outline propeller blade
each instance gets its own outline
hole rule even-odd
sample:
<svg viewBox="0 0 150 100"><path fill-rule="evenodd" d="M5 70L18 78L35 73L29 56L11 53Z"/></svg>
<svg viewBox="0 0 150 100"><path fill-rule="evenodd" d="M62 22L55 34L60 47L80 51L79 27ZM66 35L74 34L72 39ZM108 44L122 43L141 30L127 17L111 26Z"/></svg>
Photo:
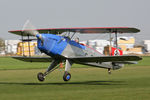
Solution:
<svg viewBox="0 0 150 100"><path fill-rule="evenodd" d="M36 29L31 23L29 20L27 20L24 25L22 29L22 31L26 34L33 35L31 36L36 36L37 34L41 34L36 30L34 29Z"/></svg>

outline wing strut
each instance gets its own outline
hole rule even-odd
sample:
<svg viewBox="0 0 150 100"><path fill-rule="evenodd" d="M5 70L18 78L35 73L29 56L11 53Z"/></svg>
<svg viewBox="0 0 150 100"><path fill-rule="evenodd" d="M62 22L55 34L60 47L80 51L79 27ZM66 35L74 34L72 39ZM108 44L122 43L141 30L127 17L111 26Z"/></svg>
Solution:
<svg viewBox="0 0 150 100"><path fill-rule="evenodd" d="M76 32L75 31L71 37L71 39L72 39Z"/></svg>
<svg viewBox="0 0 150 100"><path fill-rule="evenodd" d="M31 57L30 47L29 36L28 34L28 45L29 53L29 57Z"/></svg>
<svg viewBox="0 0 150 100"><path fill-rule="evenodd" d="M24 45L23 36L23 32L21 32L21 36L22 44L23 49L22 47L23 51L22 49L23 55L24 56L25 56L24 53Z"/></svg>
<svg viewBox="0 0 150 100"><path fill-rule="evenodd" d="M118 35L117 37L117 30L115 33L115 40L116 46L117 52L118 50L118 43L117 39ZM117 53L116 55L118 55L118 52Z"/></svg>
<svg viewBox="0 0 150 100"><path fill-rule="evenodd" d="M116 53L115 51L116 54L114 55L119 55L118 48L119 50L118 45L118 38L117 40L118 36L118 31L116 31L118 30L114 31L115 35L115 39L114 44L115 42ZM112 51L111 50L111 52L112 52Z"/></svg>
<svg viewBox="0 0 150 100"><path fill-rule="evenodd" d="M25 54L24 41L27 41L28 43L29 56L30 58L31 56L31 51L30 44L30 40L29 36L30 38L29 33L27 36L28 38L24 40L23 32L21 32L21 35L22 47L23 56L27 56ZM32 39L31 40L32 42Z"/></svg>
<svg viewBox="0 0 150 100"><path fill-rule="evenodd" d="M110 34L110 47L109 52L111 57L112 56L112 52L111 54L112 50L112 41L111 32Z"/></svg>

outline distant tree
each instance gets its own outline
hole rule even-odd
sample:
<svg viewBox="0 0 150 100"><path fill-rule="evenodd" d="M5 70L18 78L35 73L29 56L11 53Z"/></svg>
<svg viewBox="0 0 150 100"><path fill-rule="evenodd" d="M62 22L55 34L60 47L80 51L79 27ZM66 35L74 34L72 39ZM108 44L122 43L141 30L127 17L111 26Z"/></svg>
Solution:
<svg viewBox="0 0 150 100"><path fill-rule="evenodd" d="M3 51L4 51L5 45L4 41L1 37L0 40L0 52Z"/></svg>

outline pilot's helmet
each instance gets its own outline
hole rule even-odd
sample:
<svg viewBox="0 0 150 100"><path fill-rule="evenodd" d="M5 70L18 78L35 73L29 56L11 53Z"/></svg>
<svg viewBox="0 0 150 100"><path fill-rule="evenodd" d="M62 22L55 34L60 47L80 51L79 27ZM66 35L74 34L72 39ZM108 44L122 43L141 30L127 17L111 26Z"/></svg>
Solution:
<svg viewBox="0 0 150 100"><path fill-rule="evenodd" d="M79 43L79 39L78 36L75 40L75 42Z"/></svg>

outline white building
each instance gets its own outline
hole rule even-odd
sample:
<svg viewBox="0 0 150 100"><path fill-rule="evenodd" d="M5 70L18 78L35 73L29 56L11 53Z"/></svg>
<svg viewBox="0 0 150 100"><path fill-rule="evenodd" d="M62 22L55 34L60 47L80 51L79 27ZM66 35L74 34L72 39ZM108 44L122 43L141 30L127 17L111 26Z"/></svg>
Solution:
<svg viewBox="0 0 150 100"><path fill-rule="evenodd" d="M123 50L123 54L133 54L131 53L138 54L143 54L142 49L141 47L134 47L135 45L135 39L134 37L130 37L122 36L123 37L118 37L117 39L118 47L122 49ZM110 41L108 40L101 40L95 39L97 40L90 40L82 42L85 43L89 46L95 49L101 53L102 55L104 52L104 47L109 46L110 46ZM111 46L115 47L116 45L115 46L116 42L115 44L116 40L114 39L112 39L111 44ZM146 41L146 43L148 42L149 44L149 45L146 45L147 48L150 52L150 45L150 40L148 41Z"/></svg>
<svg viewBox="0 0 150 100"><path fill-rule="evenodd" d="M101 53L102 55L104 51L104 47L111 44L110 43L110 42L106 40L99 40L98 39L94 40L82 41L81 43L85 44L95 49ZM113 43L112 42L112 44L113 44Z"/></svg>
<svg viewBox="0 0 150 100"><path fill-rule="evenodd" d="M144 40L144 45L145 49L149 52L147 53L150 53L150 40Z"/></svg>
<svg viewBox="0 0 150 100"><path fill-rule="evenodd" d="M16 54L17 52L17 46L20 41L21 40L5 40L5 53L8 54Z"/></svg>
<svg viewBox="0 0 150 100"><path fill-rule="evenodd" d="M118 37L117 39L118 41L118 45L123 45L127 47L125 48L134 48L135 42L135 38L134 37L130 37L122 36L123 37Z"/></svg>

